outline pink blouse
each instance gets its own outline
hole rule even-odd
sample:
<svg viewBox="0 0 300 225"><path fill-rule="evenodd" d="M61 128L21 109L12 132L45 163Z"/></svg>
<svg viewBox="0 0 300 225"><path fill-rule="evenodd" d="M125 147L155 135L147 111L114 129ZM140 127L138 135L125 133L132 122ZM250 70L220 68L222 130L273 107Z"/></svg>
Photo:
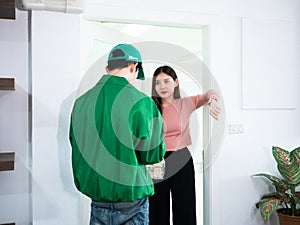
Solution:
<svg viewBox="0 0 300 225"><path fill-rule="evenodd" d="M201 94L199 95L182 98L176 99L173 103L163 107L162 111L162 115L164 122L165 142L167 151L174 151L188 146L192 144L190 134L189 123L189 119L193 111L202 106L208 103L208 96L205 94Z"/></svg>

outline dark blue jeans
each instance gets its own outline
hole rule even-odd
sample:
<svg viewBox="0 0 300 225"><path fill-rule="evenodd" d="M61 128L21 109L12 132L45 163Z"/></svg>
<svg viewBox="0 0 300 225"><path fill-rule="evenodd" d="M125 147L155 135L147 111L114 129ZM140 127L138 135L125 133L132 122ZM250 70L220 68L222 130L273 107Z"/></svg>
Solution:
<svg viewBox="0 0 300 225"><path fill-rule="evenodd" d="M110 203L96 202L92 201L91 206L91 212L90 225L149 225L149 206L148 197L143 199L132 202L122 202Z"/></svg>

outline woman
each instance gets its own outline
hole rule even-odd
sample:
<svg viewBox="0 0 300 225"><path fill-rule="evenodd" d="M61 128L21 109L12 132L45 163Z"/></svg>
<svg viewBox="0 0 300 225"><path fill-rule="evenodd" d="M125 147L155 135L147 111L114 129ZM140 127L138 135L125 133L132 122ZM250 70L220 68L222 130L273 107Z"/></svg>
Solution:
<svg viewBox="0 0 300 225"><path fill-rule="evenodd" d="M154 71L152 87L152 97L158 108L162 114L164 122L165 140L167 151L165 155L165 168L162 168L165 172L163 179L153 179L155 192L154 196L150 197L149 219L150 225L165 225L170 224L170 192L172 197L172 203L173 225L196 225L196 211L195 188L194 166L192 157L187 147L192 144L191 141L189 126L189 120L193 111L205 105L218 100L218 95L213 89L207 92L199 95L181 98L179 88L179 82L175 71L170 66L161 66ZM221 111L215 103L210 108L210 115L217 119Z"/></svg>

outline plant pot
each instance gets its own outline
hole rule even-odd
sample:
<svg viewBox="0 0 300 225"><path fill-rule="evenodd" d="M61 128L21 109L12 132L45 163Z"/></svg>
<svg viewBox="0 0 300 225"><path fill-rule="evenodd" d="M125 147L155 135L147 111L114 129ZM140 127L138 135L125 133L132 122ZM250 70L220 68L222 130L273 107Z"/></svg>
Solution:
<svg viewBox="0 0 300 225"><path fill-rule="evenodd" d="M280 225L300 225L300 216L291 216L283 213L282 211L284 211L283 209L279 209L278 208L277 213L279 219Z"/></svg>

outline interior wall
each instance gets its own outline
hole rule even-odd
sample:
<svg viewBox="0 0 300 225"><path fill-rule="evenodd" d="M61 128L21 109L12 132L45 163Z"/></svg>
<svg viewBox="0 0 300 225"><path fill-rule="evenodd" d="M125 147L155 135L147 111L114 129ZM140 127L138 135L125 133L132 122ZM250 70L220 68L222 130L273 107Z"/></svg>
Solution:
<svg viewBox="0 0 300 225"><path fill-rule="evenodd" d="M161 21L169 18L174 23L184 21L188 18L172 16L174 15L183 14L189 14L189 18L200 14L210 16L210 15L229 16L238 16L264 18L291 19L299 18L299 0L274 0L276 1L268 0L260 1L262 0L194 0L178 1L174 2L170 0L160 1L157 0L144 2L141 4L136 0L128 0L124 1L120 0L113 0L108 2L105 0L86 0L87 3L85 7L85 15L89 17L115 18L115 20L121 19L134 20L138 19L142 20ZM152 12L145 14L145 11Z"/></svg>
<svg viewBox="0 0 300 225"><path fill-rule="evenodd" d="M15 78L15 90L0 90L0 153L11 152L15 152L14 170L4 171L0 171L0 224L9 223L14 222L19 225L28 225L31 220L31 200L30 177L30 143L30 120L31 116L30 109L30 87L28 45L28 13L17 11L15 20L5 19L0 19L0 78Z"/></svg>
<svg viewBox="0 0 300 225"><path fill-rule="evenodd" d="M80 35L79 31L80 15L35 11L32 14L32 63L33 107L33 164L32 168L33 180L33 221L34 225L51 225L80 224L79 211L80 201L80 197L74 186L73 181L71 163L71 151L68 139L70 111L74 100L75 92L78 87L80 79Z"/></svg>
<svg viewBox="0 0 300 225"><path fill-rule="evenodd" d="M120 21L124 20L133 21L137 20L146 23L159 23L164 22L184 26L185 24L194 25L200 24L209 26L210 33L209 40L211 72L220 86L225 103L226 117L226 133L221 146L217 151L209 167L211 174L211 209L209 213L211 218L211 225L231 224L235 225L242 224L252 225L264 223L254 206L260 196L269 190L267 184L258 179L251 179L251 175L260 172L277 173L271 151L271 146L276 145L290 150L298 147L300 134L298 128L300 122L299 113L300 93L289 96L297 107L293 109L279 108L246 110L242 109L242 99L241 36L241 25L242 18L250 18L263 21L286 21L298 24L297 28L299 29L300 16L298 12L300 3L294 0L288 1L279 0L251 1L246 0L240 1L235 0L227 1L214 0L210 1L203 0L197 1L190 0L183 2L158 1L146 2L142 5L138 4L133 0L124 2L116 0L109 3L102 2L94 4L87 8L86 17ZM237 134L229 133L229 126L242 126L242 132ZM296 84L300 85L299 70L298 66L294 71L296 73L293 80ZM274 214L266 224L278 224L277 218ZM271 86L265 88L265 94L273 91ZM294 48L299 49L300 45L296 42ZM253 92L256 91L257 86L253 86ZM259 65L253 65L259 70ZM97 4L103 6L97 8ZM299 35L299 30L295 33Z"/></svg>

